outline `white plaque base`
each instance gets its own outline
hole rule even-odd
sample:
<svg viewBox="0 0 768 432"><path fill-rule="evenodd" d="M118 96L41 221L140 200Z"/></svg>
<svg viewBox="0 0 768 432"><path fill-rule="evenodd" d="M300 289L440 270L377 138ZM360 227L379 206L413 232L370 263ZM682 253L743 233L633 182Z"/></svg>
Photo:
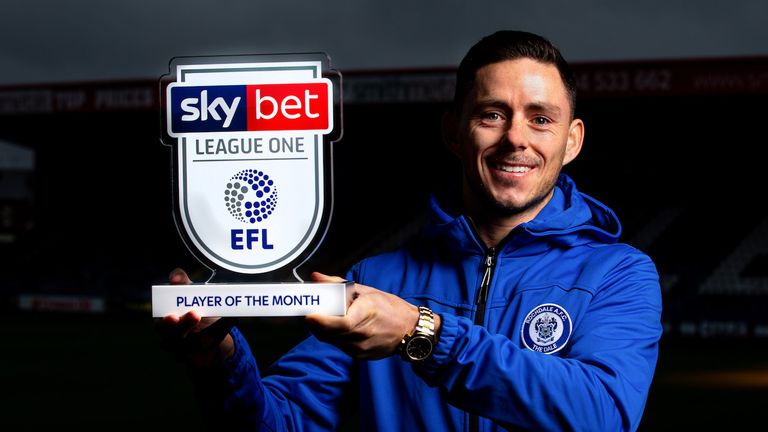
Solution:
<svg viewBox="0 0 768 432"><path fill-rule="evenodd" d="M277 283L231 284L212 283L208 284L174 285L152 285L152 317L162 317L169 314L181 315L193 309L203 317L259 317L302 316L313 313L342 316L346 313L346 283L309 283Z"/></svg>

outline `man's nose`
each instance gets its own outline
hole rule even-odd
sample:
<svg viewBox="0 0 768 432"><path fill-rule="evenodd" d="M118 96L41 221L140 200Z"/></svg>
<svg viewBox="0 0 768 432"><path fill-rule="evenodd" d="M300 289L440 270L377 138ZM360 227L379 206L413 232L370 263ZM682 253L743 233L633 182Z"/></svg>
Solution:
<svg viewBox="0 0 768 432"><path fill-rule="evenodd" d="M526 143L525 130L526 130L525 119L518 116L514 116L508 124L506 132L506 138L509 144L516 148L522 148L526 147Z"/></svg>

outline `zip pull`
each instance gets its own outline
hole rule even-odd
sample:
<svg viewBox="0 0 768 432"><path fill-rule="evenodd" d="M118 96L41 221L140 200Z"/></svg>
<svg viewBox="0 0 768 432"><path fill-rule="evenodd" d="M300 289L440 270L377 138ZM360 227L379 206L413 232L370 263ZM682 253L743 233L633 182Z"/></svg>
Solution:
<svg viewBox="0 0 768 432"><path fill-rule="evenodd" d="M476 303L479 304L484 304L486 303L489 291L494 264L495 254L495 248L489 248L485 257L485 262L484 271L480 286L478 292Z"/></svg>

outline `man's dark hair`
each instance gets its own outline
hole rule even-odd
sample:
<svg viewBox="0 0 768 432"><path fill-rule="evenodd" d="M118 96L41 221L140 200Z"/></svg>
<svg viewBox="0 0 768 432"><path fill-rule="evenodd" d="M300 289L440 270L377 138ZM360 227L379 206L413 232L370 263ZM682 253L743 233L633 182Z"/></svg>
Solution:
<svg viewBox="0 0 768 432"><path fill-rule="evenodd" d="M576 83L572 71L558 49L548 40L538 35L526 32L506 30L496 32L483 38L473 46L469 50L461 62L457 71L456 83L454 99L454 110L460 110L465 98L473 86L477 70L487 65L513 59L528 58L547 64L552 64L557 68L567 92L571 109L571 115L574 115L576 103Z"/></svg>

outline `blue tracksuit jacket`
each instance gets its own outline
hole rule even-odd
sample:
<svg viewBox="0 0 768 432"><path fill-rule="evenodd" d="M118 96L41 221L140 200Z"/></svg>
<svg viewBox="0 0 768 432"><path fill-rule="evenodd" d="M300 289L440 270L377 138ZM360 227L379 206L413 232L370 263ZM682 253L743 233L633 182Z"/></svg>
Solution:
<svg viewBox="0 0 768 432"><path fill-rule="evenodd" d="M561 430L606 431L633 430L638 427L657 360L661 307L657 272L651 260L641 252L617 241L621 228L612 210L578 191L569 177L561 175L552 200L532 222L518 226L496 250L484 248L466 217L449 214L432 200L432 222L409 247L362 261L351 270L347 278L400 296L412 304L430 306L442 319L442 330L433 356L422 364L412 365L396 356L374 361L355 361L334 347L310 337L269 368L262 379L246 342L237 329L232 330L237 352L228 362L218 390L205 395L218 419L238 430L333 430L340 422L339 412L358 404L361 430L398 431L510 430Z"/></svg>

